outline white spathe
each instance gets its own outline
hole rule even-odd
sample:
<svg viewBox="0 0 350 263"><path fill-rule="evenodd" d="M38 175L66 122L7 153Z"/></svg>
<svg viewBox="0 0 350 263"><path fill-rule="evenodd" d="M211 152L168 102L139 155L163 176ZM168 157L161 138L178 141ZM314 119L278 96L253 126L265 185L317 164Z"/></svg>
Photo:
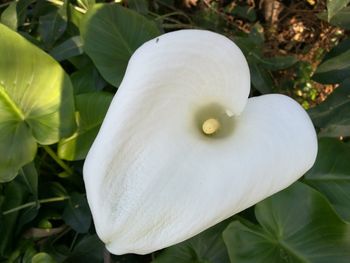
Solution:
<svg viewBox="0 0 350 263"><path fill-rule="evenodd" d="M231 40L219 34L200 30L183 30L163 35L142 45L131 58L123 81L109 109L100 131L86 159L84 167L84 179L89 203L98 235L112 254L134 253L146 254L185 240L287 187L303 175L314 163L317 152L317 140L315 131L307 114L298 103L283 95L266 95L248 99L250 84L249 68L241 51ZM217 117L221 110L224 117L219 125L229 127L222 136L205 135L201 129L203 116L210 118Z"/></svg>

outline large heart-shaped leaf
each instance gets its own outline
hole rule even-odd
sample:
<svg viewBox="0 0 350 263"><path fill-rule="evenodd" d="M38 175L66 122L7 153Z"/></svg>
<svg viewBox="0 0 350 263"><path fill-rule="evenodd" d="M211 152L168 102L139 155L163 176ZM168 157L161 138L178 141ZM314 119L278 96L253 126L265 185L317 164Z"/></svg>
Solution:
<svg viewBox="0 0 350 263"><path fill-rule="evenodd" d="M306 175L305 181L316 188L320 191L325 194L339 214L346 220L350 221L350 164L349 160L350 152L350 144L342 142L337 139L324 138L319 141L319 150L316 162L311 170Z"/></svg>
<svg viewBox="0 0 350 263"><path fill-rule="evenodd" d="M118 4L96 4L87 14L81 29L84 42L84 50L91 58L102 75L108 82L114 86L118 86L123 78L129 59L135 50L146 41L151 39L160 34L156 24L137 13L131 10L124 8Z"/></svg>
<svg viewBox="0 0 350 263"><path fill-rule="evenodd" d="M0 181L9 181L16 175L19 168L33 159L37 148L36 142L46 145L57 142L60 138L69 136L75 128L73 92L70 80L58 63L49 56L16 33L0 23L0 49L1 53L0 66L0 153Z"/></svg>
<svg viewBox="0 0 350 263"><path fill-rule="evenodd" d="M327 263L331 262L346 263L350 261L350 226L341 220L321 194L309 187L301 183L297 183L281 192L257 204L255 210L256 216L260 226L236 221L230 224L223 234L225 242L227 246L231 262L246 263L284 262L303 263Z"/></svg>
<svg viewBox="0 0 350 263"><path fill-rule="evenodd" d="M63 159L70 160L80 160L85 158L97 134L111 102L113 97L113 95L109 93L103 92L94 93L90 93L78 95L76 98L77 116L78 130L70 137L66 139L61 140L59 144L58 151L59 156Z"/></svg>

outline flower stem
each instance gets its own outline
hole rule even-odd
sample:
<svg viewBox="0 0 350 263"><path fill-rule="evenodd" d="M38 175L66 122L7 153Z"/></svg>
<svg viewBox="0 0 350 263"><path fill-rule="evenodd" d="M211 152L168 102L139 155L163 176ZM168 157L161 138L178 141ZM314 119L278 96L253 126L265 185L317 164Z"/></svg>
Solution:
<svg viewBox="0 0 350 263"><path fill-rule="evenodd" d="M44 149L58 165L62 168L70 175L74 174L73 173L73 170L65 163L60 159L59 158L55 152L48 146L46 145L41 146L44 148Z"/></svg>
<svg viewBox="0 0 350 263"><path fill-rule="evenodd" d="M5 215L30 207L36 206L38 203L41 204L45 203L58 202L66 200L70 198L69 196L61 196L59 197L55 197L38 200L38 202L35 201L29 202L20 206L4 211L2 214Z"/></svg>

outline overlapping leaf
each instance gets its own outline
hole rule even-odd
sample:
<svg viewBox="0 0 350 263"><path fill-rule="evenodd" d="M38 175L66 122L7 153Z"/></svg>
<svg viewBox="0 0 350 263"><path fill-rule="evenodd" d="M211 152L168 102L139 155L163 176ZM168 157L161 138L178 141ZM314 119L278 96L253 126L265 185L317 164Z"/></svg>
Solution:
<svg viewBox="0 0 350 263"><path fill-rule="evenodd" d="M297 183L292 186L256 205L255 211L257 219L260 225L256 225L236 221L232 222L224 232L223 236L230 256L231 262L240 263L292 262L295 263L327 263L331 262L346 263L350 261L350 225L342 221L337 215L326 200L320 193L301 183Z"/></svg>
<svg viewBox="0 0 350 263"><path fill-rule="evenodd" d="M84 42L84 50L91 58L103 77L111 84L115 87L119 85L124 75L128 61L131 56L136 49L145 42L159 35L160 32L155 23L147 19L141 15L131 10L125 8L117 4L96 4L88 11L81 29Z"/></svg>
<svg viewBox="0 0 350 263"><path fill-rule="evenodd" d="M228 263L229 261L228 254L222 237L222 233L228 224L228 220L221 223L190 239L177 245L171 247L164 250L152 263L170 263L174 262L181 263Z"/></svg>
<svg viewBox="0 0 350 263"><path fill-rule="evenodd" d="M112 100L113 96L112 94L104 92L100 92L96 93L89 93L78 95L76 98L77 116L78 130L71 137L64 139L59 142L58 152L59 156L63 159L70 160L80 160L85 158L98 132L103 120L105 115Z"/></svg>

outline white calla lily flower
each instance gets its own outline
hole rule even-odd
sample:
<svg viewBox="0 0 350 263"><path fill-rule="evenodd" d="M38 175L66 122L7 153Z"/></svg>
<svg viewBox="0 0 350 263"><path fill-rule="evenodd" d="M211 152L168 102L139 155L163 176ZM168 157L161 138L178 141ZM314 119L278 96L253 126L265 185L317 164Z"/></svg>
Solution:
<svg viewBox="0 0 350 263"><path fill-rule="evenodd" d="M142 45L131 57L124 79L109 109L99 133L86 159L84 167L84 179L89 203L98 235L112 254L132 253L146 254L183 241L287 187L303 175L314 163L317 152L317 140L314 128L307 114L298 103L286 96L274 94L261 96L248 99L250 88L250 77L247 62L239 48L230 39L218 34L201 30L183 30L163 35Z"/></svg>

